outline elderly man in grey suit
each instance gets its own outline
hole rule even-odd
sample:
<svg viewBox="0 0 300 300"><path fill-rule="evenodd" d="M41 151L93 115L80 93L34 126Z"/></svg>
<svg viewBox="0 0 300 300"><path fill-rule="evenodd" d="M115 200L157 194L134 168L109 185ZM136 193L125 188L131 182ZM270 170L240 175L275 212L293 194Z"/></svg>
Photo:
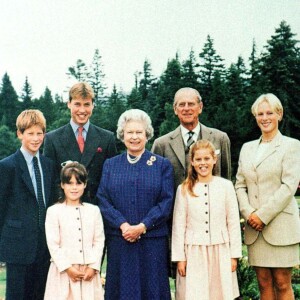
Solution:
<svg viewBox="0 0 300 300"><path fill-rule="evenodd" d="M92 114L94 106L94 93L92 87L88 84L84 82L79 82L72 86L69 92L69 100L67 104L71 114L71 119L69 123L61 127L46 134L44 145L44 155L50 158L55 162L56 170L56 178L59 187L61 164L69 160L77 161L85 166L88 172L88 177L87 194L84 200L92 203L98 206L98 202L96 195L101 176L103 164L106 159L117 155L115 140L113 133L92 124L89 120Z"/></svg>
<svg viewBox="0 0 300 300"><path fill-rule="evenodd" d="M212 174L229 179L231 179L231 166L230 141L226 133L216 129L207 127L199 122L199 116L202 112L203 108L203 103L199 92L192 88L186 87L178 90L175 95L173 107L175 114L179 117L180 125L174 130L167 134L156 139L153 144L152 151L153 152L169 159L173 166L175 174L175 188L177 189L178 185L186 178L188 162L187 159L189 148L193 143L200 139L206 139L212 142L216 149L218 160L214 170Z"/></svg>
<svg viewBox="0 0 300 300"><path fill-rule="evenodd" d="M188 154L190 146L199 139L206 139L212 142L216 149L218 160L212 174L229 179L231 179L231 166L230 141L226 133L216 129L207 127L199 122L199 116L202 112L203 108L203 103L200 95L198 91L192 88L185 87L178 90L174 97L174 102L173 106L175 114L179 117L180 125L174 130L167 134L156 139L152 147L152 152L162 156L168 158L173 166L175 178L175 190L181 184L186 177L188 169ZM173 265L171 272L172 277L175 277L174 267Z"/></svg>

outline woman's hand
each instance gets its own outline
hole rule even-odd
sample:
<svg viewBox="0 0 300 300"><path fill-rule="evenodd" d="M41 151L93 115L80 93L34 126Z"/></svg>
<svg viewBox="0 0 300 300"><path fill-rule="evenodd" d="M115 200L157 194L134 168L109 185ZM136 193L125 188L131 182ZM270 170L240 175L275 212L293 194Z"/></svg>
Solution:
<svg viewBox="0 0 300 300"><path fill-rule="evenodd" d="M88 267L86 267L84 271L85 273L83 279L85 281L91 281L94 277L96 273L96 270L92 268Z"/></svg>
<svg viewBox="0 0 300 300"><path fill-rule="evenodd" d="M180 276L185 277L186 275L186 268L187 262L185 261L180 261L178 262L177 263L177 269Z"/></svg>
<svg viewBox="0 0 300 300"><path fill-rule="evenodd" d="M84 278L85 273L77 269L76 267L72 266L73 267L69 267L66 271L66 273L67 273L69 277L73 282L80 281Z"/></svg>
<svg viewBox="0 0 300 300"><path fill-rule="evenodd" d="M129 229L130 225L128 222L124 222L126 223L122 223L120 227L121 232L122 230L122 235Z"/></svg>
<svg viewBox="0 0 300 300"><path fill-rule="evenodd" d="M247 222L251 227L257 231L262 231L265 225L261 220L255 213L251 213L249 217L248 218Z"/></svg>
<svg viewBox="0 0 300 300"><path fill-rule="evenodd" d="M232 272L236 271L237 267L238 259L236 258L231 258L231 270Z"/></svg>
<svg viewBox="0 0 300 300"><path fill-rule="evenodd" d="M126 231L122 231L122 235L124 238L126 240L130 242L134 242L139 239L142 234L144 233L145 229L145 225L141 223L137 225L131 225L128 227L127 227Z"/></svg>

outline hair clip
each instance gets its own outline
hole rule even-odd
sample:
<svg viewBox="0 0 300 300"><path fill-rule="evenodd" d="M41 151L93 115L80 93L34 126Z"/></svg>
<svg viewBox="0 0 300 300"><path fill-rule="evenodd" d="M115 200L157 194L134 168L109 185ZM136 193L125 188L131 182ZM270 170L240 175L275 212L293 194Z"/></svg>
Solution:
<svg viewBox="0 0 300 300"><path fill-rule="evenodd" d="M71 163L79 163L76 161L69 160L61 163L61 167L65 167L67 165Z"/></svg>

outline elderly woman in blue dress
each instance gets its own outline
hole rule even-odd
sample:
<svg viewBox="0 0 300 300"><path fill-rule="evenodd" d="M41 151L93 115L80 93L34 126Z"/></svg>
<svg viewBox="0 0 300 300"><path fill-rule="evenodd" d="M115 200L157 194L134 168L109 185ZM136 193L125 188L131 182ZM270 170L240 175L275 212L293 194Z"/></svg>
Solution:
<svg viewBox="0 0 300 300"><path fill-rule="evenodd" d="M292 267L299 264L300 223L297 203L294 196L300 179L300 144L298 140L287 137L281 134L277 126L283 115L283 108L279 99L274 94L263 94L253 103L252 112L261 131L261 138L244 144L241 150L237 175L236 190L241 213L247 222L245 229L245 243L248 248L249 263L254 267L258 280L261 300L294 299L291 281Z"/></svg>
<svg viewBox="0 0 300 300"><path fill-rule="evenodd" d="M169 160L154 154L145 149L146 142L153 136L153 130L149 116L143 111L136 109L132 109L123 113L118 120L117 137L124 142L127 150L122 154L107 160L104 165L102 177L97 194L102 215L104 220L107 240L107 265L105 299L114 300L148 300L171 299L168 275L168 229L167 222L171 213L173 197L173 170Z"/></svg>

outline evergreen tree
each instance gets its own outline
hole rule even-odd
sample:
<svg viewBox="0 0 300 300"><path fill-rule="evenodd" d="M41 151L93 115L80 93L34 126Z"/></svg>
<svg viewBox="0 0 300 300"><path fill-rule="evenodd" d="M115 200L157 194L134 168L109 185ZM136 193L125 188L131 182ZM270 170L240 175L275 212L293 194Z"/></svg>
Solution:
<svg viewBox="0 0 300 300"><path fill-rule="evenodd" d="M94 100L96 105L99 105L104 99L104 92L107 87L106 86L104 82L105 75L103 71L103 68L102 57L100 54L99 49L96 49L93 58L88 74L88 81L94 90L95 96Z"/></svg>
<svg viewBox="0 0 300 300"><path fill-rule="evenodd" d="M152 71L151 66L151 65L147 59L144 62L143 68L143 72L140 74L143 75L143 76L139 83L139 92L141 97L141 101L142 101L141 105L139 108L145 111L151 116L153 113L153 109L155 105L156 95L156 88L157 90L156 80L153 76L151 72Z"/></svg>
<svg viewBox="0 0 300 300"><path fill-rule="evenodd" d="M196 68L198 67L198 63L197 65L196 60L195 55L193 50L191 50L189 54L189 55L188 59L183 62L182 65L182 82L183 86L187 87L191 87L196 89L199 90L200 86L199 87L198 76L196 72Z"/></svg>
<svg viewBox="0 0 300 300"><path fill-rule="evenodd" d="M265 47L266 50L261 57L261 73L264 79L263 87L264 91L274 93L282 102L284 109L284 116L281 125L281 129L284 134L300 139L300 57L298 44L298 40L294 39L295 34L291 32L290 26L284 21L282 21L277 29L275 29L275 33L267 43Z"/></svg>
<svg viewBox="0 0 300 300"><path fill-rule="evenodd" d="M50 89L47 87L46 87L43 95L36 101L35 102L36 108L42 111L47 122L47 126L51 127L52 123L55 121L56 117L54 107L54 103L52 95Z"/></svg>
<svg viewBox="0 0 300 300"><path fill-rule="evenodd" d="M70 77L68 78L72 78L78 81L88 81L89 75L87 67L85 63L85 62L80 59L78 59L75 66L72 66L68 68L68 72L66 74Z"/></svg>
<svg viewBox="0 0 300 300"><path fill-rule="evenodd" d="M223 60L216 52L214 46L213 39L208 34L206 43L205 43L202 51L199 55L200 59L199 67L200 65L200 80L201 86L200 93L203 99L206 99L208 102L207 104L209 105L209 100L212 89L214 74L218 71L220 75L224 75L223 74L225 70Z"/></svg>
<svg viewBox="0 0 300 300"><path fill-rule="evenodd" d="M179 60L178 54L176 54L176 57L168 62L167 67L160 79L158 83L157 96L156 104L154 108L155 110L155 115L152 119L155 135L158 135L161 125L163 129L165 126L161 124L165 122L170 123L170 119L167 121L166 110L167 108L170 112L170 108L173 104L174 96L178 89L179 89L185 86L182 80L183 73L182 66ZM178 121L169 128L169 132L173 127L175 128L178 123ZM167 103L171 105L171 106L166 106Z"/></svg>
<svg viewBox="0 0 300 300"><path fill-rule="evenodd" d="M141 109L143 106L142 96L139 88L138 81L139 72L135 72L134 76L135 78L135 86L127 97L127 108L130 109L136 108Z"/></svg>
<svg viewBox="0 0 300 300"><path fill-rule="evenodd" d="M1 124L3 125L7 125L8 127L11 131L15 131L16 130L15 121L16 123L16 118L18 115L20 111L20 104L18 100L18 96L14 88L13 87L9 77L7 73L5 73L3 77L2 82L0 97L0 108L1 106L0 114Z"/></svg>
<svg viewBox="0 0 300 300"><path fill-rule="evenodd" d="M23 110L33 108L32 97L32 90L31 86L28 81L28 77L26 76L24 85L23 86L22 93L20 98L23 100L22 105L21 105Z"/></svg>
<svg viewBox="0 0 300 300"><path fill-rule="evenodd" d="M10 130L6 125L2 125L1 127L0 125L0 137L1 135L0 144L0 159L2 159L8 156L13 153L20 147L20 143L16 136L15 130L13 131Z"/></svg>

